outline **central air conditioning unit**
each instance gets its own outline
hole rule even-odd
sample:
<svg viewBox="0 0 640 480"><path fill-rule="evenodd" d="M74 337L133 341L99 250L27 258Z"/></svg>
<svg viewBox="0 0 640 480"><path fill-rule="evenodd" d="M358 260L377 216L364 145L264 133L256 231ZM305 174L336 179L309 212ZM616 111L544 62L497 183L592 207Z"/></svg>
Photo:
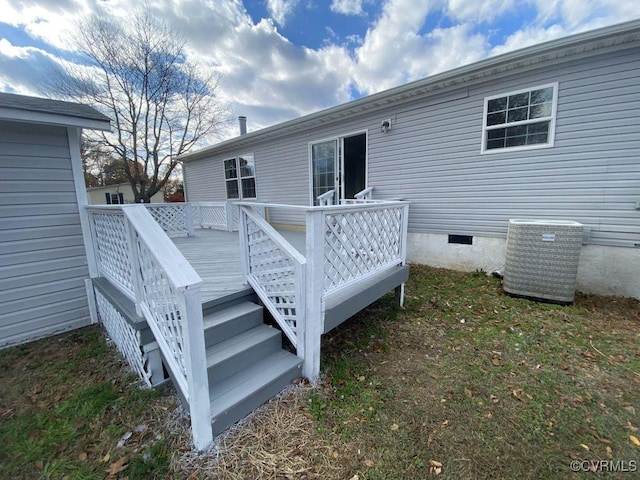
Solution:
<svg viewBox="0 0 640 480"><path fill-rule="evenodd" d="M530 219L511 219L508 226L507 245L503 287L507 293L517 296L564 304L572 303L575 295L579 259L583 238L583 224L572 221L536 220Z"/></svg>

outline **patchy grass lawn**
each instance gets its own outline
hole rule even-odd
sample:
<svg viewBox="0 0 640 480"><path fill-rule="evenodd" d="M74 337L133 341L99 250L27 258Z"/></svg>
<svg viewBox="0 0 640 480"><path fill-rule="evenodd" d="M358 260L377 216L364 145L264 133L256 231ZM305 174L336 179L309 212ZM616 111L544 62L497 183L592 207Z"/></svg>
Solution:
<svg viewBox="0 0 640 480"><path fill-rule="evenodd" d="M188 450L188 434L177 413L177 402L171 388L154 391L137 389L135 379L127 375L96 327L0 352L0 478L136 478L413 479L421 478L480 479L637 478L640 459L640 304L637 300L580 295L573 306L564 307L508 297L502 293L500 280L480 275L413 266L404 310L394 310L391 296L383 299L323 338L323 380L316 386L296 387L217 440L215 452L199 456ZM571 472L572 460L581 468L600 467L601 473Z"/></svg>

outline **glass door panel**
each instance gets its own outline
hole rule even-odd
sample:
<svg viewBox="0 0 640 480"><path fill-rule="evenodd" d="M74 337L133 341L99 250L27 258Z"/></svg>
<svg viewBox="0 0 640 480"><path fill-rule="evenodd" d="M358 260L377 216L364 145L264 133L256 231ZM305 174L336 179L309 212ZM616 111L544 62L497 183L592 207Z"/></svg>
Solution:
<svg viewBox="0 0 640 480"><path fill-rule="evenodd" d="M312 166L312 198L314 206L318 204L317 197L331 190L336 190L336 171L338 152L338 144L337 140L331 140L329 141L312 144L311 148ZM334 197L334 202L336 201L336 197Z"/></svg>

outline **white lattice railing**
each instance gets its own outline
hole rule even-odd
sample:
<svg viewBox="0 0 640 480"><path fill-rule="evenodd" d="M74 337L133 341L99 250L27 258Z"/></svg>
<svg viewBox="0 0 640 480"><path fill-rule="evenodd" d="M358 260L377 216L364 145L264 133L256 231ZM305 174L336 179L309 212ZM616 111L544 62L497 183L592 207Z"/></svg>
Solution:
<svg viewBox="0 0 640 480"><path fill-rule="evenodd" d="M192 236L194 233L192 207L187 203L178 202L174 203L165 203L143 204L155 220L168 235L185 235Z"/></svg>
<svg viewBox="0 0 640 480"><path fill-rule="evenodd" d="M194 213L194 223L202 228L211 228L230 231L237 230L237 207L228 202L191 202Z"/></svg>
<svg viewBox="0 0 640 480"><path fill-rule="evenodd" d="M408 203L397 201L377 201L350 205L306 207L286 205L240 203L240 239L244 271L251 284L296 347L298 356L304 359L304 375L313 379L319 374L320 338L324 328L324 304L327 296L354 285L375 274L405 263L406 253ZM257 208L286 209L304 212L306 216L306 254L302 256L264 220L253 209Z"/></svg>
<svg viewBox="0 0 640 480"><path fill-rule="evenodd" d="M107 278L124 293L131 298L135 298L134 285L131 263L131 252L129 246L129 227L120 207L94 207L89 209L91 221L92 236L98 271L99 275Z"/></svg>
<svg viewBox="0 0 640 480"><path fill-rule="evenodd" d="M305 309L305 258L256 212L248 206L240 211L241 237L243 256L243 266L249 282L258 294L289 339L294 347L302 349L302 344Z"/></svg>
<svg viewBox="0 0 640 480"><path fill-rule="evenodd" d="M113 207L88 207L88 212L99 274L104 274L113 282L112 270L119 268L128 273L120 275L127 280L113 283L134 300L138 314L143 315L152 331L174 380L189 405L191 415L194 444L199 449L206 449L212 442L211 420L203 327L202 304L200 288L202 281L145 206L138 204ZM117 265L112 261L110 255L118 253Z"/></svg>
<svg viewBox="0 0 640 480"><path fill-rule="evenodd" d="M403 223L406 219L407 204L397 204L379 203L375 205L367 204L334 211L323 211L324 237L324 257L323 261L324 269L323 290L325 294L383 269L403 263L405 256L404 246L406 242L406 231L403 227Z"/></svg>

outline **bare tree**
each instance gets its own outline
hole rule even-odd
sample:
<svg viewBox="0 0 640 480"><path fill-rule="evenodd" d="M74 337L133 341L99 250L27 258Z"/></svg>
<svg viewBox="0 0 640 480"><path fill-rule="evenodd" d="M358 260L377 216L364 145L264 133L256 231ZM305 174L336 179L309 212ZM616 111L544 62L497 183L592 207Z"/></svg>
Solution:
<svg viewBox="0 0 640 480"><path fill-rule="evenodd" d="M148 9L133 15L130 24L98 16L86 18L78 25L76 40L78 47L85 58L86 65L69 67L62 74L53 77L49 88L53 93L78 101L94 105L111 118L114 131L100 134L99 140L118 160L132 188L136 202L149 202L152 195L161 190L170 177L177 164L178 156L205 142L228 118L225 107L216 95L220 79L187 59L184 39L164 23L153 17Z"/></svg>

